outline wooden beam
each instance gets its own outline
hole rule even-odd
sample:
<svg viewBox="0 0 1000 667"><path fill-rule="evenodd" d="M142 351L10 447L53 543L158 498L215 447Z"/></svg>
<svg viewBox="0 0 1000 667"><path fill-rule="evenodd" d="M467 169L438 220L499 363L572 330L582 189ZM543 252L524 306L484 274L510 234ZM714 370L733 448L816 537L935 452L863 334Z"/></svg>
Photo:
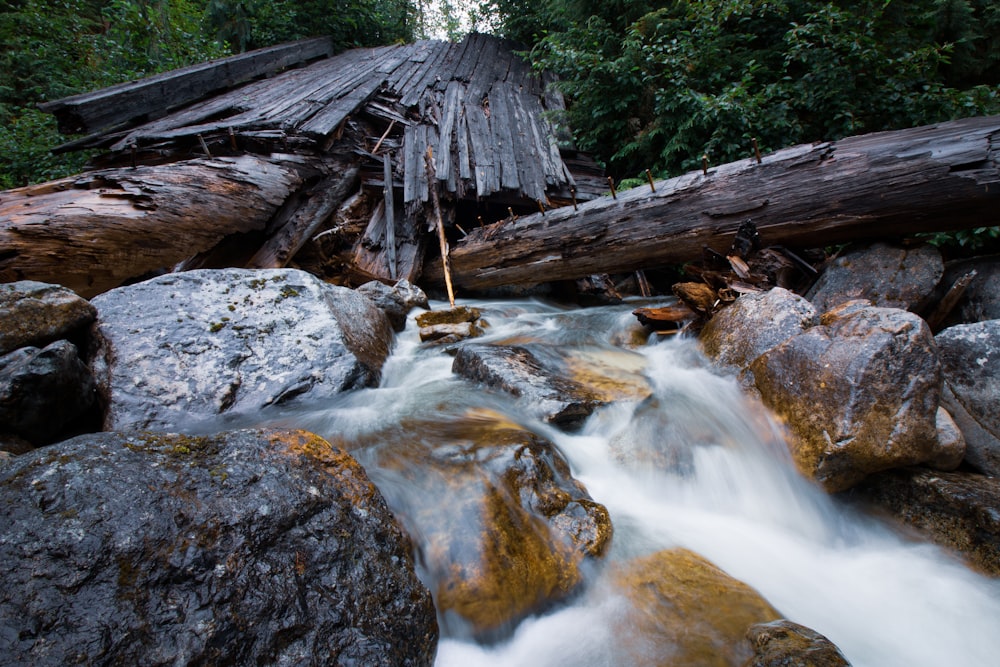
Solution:
<svg viewBox="0 0 1000 667"><path fill-rule="evenodd" d="M149 115L161 115L169 109L178 107L202 98L210 93L263 76L269 75L291 66L330 55L334 52L329 37L320 37L256 50L230 57L179 69L130 82L41 104L38 108L56 116L60 132L67 134L91 132Z"/></svg>
<svg viewBox="0 0 1000 667"><path fill-rule="evenodd" d="M645 186L579 205L538 213L473 231L451 249L450 264L456 285L470 289L577 278L598 273L617 273L700 259L705 245L723 253L729 248L741 222L752 218L765 243L798 247L818 247L851 241L975 227L1000 225L1000 116L971 118L911 129L852 137L836 142L795 146L763 157L759 165L755 157L659 182L654 191ZM427 279L441 285L441 271L432 264L424 268Z"/></svg>

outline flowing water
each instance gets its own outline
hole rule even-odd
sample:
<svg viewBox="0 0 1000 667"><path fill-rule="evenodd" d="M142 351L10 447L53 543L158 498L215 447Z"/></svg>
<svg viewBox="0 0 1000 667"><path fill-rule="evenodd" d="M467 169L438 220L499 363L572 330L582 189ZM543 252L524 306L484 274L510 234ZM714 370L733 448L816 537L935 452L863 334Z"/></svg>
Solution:
<svg viewBox="0 0 1000 667"><path fill-rule="evenodd" d="M331 405L309 406L274 421L311 430L336 441L363 443L351 451L365 466L406 526L408 508L426 495L394 467L380 467L380 446L365 438L404 423L455 423L482 409L501 414L554 442L570 463L573 474L610 513L614 527L613 543L604 563L614 563L677 546L687 547L756 589L786 617L830 637L856 667L1000 665L1000 582L976 575L939 548L901 536L895 528L827 496L794 472L779 426L762 406L741 394L734 381L710 369L691 340L669 339L624 347L638 329L631 311L636 305L567 310L535 301L489 301L477 303L491 325L481 342L526 342L601 367L606 375L617 372L651 388L651 398L617 401L600 409L577 431L568 434L532 418L525 406L509 396L487 391L451 374L452 357L442 349L419 345L413 320L399 337L379 388L347 394ZM523 620L504 640L483 645L444 624L437 660L439 667L554 665L594 666L628 664L614 649L613 628L625 604L604 575L607 567L588 568L582 593L543 614ZM682 453L680 466L657 466L651 462L649 448L658 456Z"/></svg>

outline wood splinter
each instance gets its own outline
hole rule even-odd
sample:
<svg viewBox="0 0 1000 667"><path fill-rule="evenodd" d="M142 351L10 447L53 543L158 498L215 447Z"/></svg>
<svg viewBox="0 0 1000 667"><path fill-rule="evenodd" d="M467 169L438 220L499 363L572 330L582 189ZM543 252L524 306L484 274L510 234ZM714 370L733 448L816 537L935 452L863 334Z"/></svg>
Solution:
<svg viewBox="0 0 1000 667"><path fill-rule="evenodd" d="M703 175L707 176L708 172L708 158L707 154L703 154L702 159L702 167Z"/></svg>
<svg viewBox="0 0 1000 667"><path fill-rule="evenodd" d="M762 163L762 159L757 140L756 138L751 138L752 145L754 150L757 163L760 164Z"/></svg>
<svg viewBox="0 0 1000 667"><path fill-rule="evenodd" d="M206 156L210 158L213 157L202 135L198 133L197 138L199 141L201 147Z"/></svg>
<svg viewBox="0 0 1000 667"><path fill-rule="evenodd" d="M654 184L654 180L650 170L646 168L645 172L652 192L656 193L656 189Z"/></svg>
<svg viewBox="0 0 1000 667"><path fill-rule="evenodd" d="M614 181L612 177L608 177L607 180L610 187L611 193L613 199L617 199L616 189L615 186Z"/></svg>

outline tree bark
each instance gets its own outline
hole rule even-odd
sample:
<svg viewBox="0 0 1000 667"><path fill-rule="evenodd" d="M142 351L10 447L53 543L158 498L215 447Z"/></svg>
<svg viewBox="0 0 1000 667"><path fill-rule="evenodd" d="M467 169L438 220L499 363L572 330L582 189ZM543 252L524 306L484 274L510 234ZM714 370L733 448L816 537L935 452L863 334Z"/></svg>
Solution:
<svg viewBox="0 0 1000 667"><path fill-rule="evenodd" d="M700 259L705 245L721 253L729 249L741 222L752 218L766 246L819 247L845 242L1000 224L1000 116L972 118L906 130L870 134L829 143L796 146L765 156L760 164L752 158L656 183L654 192L648 185L580 205L530 215L475 230L452 248L450 259L455 284L468 289L578 278L597 273L617 273ZM441 271L429 262L424 271L427 280L441 284Z"/></svg>
<svg viewBox="0 0 1000 667"><path fill-rule="evenodd" d="M302 184L305 159L267 160L248 155L232 158L200 159L166 165L106 170L0 193L0 283L28 279L61 284L88 298L155 270L168 269L186 258L213 247L229 234L263 230L281 205Z"/></svg>

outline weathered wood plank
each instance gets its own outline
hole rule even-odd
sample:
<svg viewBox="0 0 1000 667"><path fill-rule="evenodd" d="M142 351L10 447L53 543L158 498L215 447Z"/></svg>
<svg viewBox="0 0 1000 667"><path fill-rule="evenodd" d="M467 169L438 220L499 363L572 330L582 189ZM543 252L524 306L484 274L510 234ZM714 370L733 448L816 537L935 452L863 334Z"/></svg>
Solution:
<svg viewBox="0 0 1000 667"><path fill-rule="evenodd" d="M389 275L394 281L397 277L396 243L395 234L395 211L392 162L390 154L386 153L383 157L384 203L386 215L386 247Z"/></svg>
<svg viewBox="0 0 1000 667"><path fill-rule="evenodd" d="M169 268L188 257L212 247L227 235L262 229L302 180L298 170L291 165L247 155L234 158L200 159L160 166L104 170L82 176L0 193L0 282L28 279L65 285L87 298L154 270Z"/></svg>
<svg viewBox="0 0 1000 667"><path fill-rule="evenodd" d="M511 89L506 83L496 83L489 93L490 113L489 121L495 153L499 158L500 176L501 186L506 189L518 191L521 187L518 171L518 158L515 151L515 145L513 135L513 116L510 104Z"/></svg>
<svg viewBox="0 0 1000 667"><path fill-rule="evenodd" d="M319 227L334 214L350 193L356 189L359 177L359 168L352 167L340 172L330 175L309 189L308 200L304 202L296 202L289 218L278 230L274 231L268 239L246 264L247 268L281 268L287 265Z"/></svg>
<svg viewBox="0 0 1000 667"><path fill-rule="evenodd" d="M729 248L741 222L751 217L766 243L796 247L816 247L857 240L1000 224L1000 116L992 116L789 148L764 157L761 165L752 158L710 169L706 177L700 171L657 183L655 194L646 186L582 204L577 213L570 207L522 217L514 222L486 230L475 230L452 249L451 259L457 285L473 289L509 284L570 279L597 273L623 272L698 259L705 245L721 252Z"/></svg>
<svg viewBox="0 0 1000 667"><path fill-rule="evenodd" d="M223 59L184 68L127 83L42 104L41 109L56 116L60 131L66 134L91 132L148 114L161 114L168 108L190 103L214 91L254 79L306 61L331 55L334 50L330 38L322 37L257 50Z"/></svg>

